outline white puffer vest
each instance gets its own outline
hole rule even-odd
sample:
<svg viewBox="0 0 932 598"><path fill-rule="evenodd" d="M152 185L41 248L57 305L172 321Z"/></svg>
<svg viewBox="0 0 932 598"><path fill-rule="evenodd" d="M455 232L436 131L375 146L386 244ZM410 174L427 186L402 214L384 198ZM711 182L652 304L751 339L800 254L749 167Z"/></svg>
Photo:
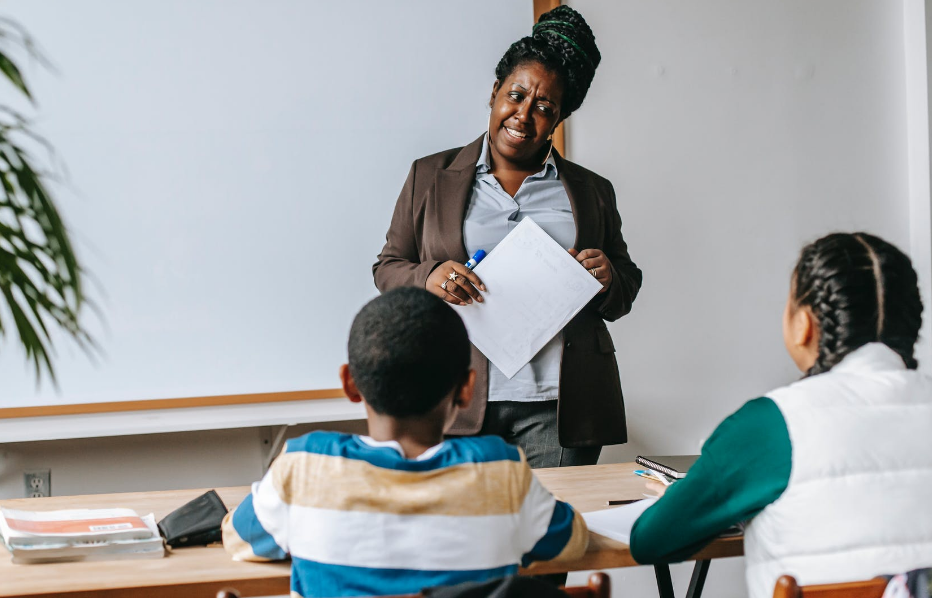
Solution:
<svg viewBox="0 0 932 598"><path fill-rule="evenodd" d="M748 585L752 598L770 598L779 575L792 574L801 585L860 580L932 565L932 379L906 368L899 355L881 343L870 343L852 353L830 371L767 394L780 408L787 425L792 448L792 468L787 488L780 498L757 515L744 533Z"/></svg>

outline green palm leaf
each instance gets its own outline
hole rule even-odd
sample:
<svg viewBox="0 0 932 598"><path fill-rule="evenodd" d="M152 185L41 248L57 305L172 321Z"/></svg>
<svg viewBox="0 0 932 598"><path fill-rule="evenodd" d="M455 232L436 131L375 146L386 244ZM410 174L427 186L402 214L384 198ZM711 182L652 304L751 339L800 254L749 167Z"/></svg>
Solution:
<svg viewBox="0 0 932 598"><path fill-rule="evenodd" d="M44 372L54 381L52 326L62 329L87 351L94 347L93 341L83 329L79 319L85 301L82 284L82 273L66 228L46 184L47 177L26 147L39 147L52 152L49 144L30 129L27 119L8 107L0 105L0 339L15 331L29 361L35 369L37 384ZM29 36L18 24L0 17L0 73L29 100L33 100L29 87L7 49L12 44L44 64L48 64Z"/></svg>

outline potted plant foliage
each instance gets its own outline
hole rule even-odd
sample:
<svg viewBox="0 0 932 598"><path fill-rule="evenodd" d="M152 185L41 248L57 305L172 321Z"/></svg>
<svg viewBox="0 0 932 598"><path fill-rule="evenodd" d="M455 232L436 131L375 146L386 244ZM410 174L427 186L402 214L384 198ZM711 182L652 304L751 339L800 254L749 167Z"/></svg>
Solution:
<svg viewBox="0 0 932 598"><path fill-rule="evenodd" d="M54 353L53 340L57 329L63 330L87 350L93 344L78 319L86 302L82 285L82 270L76 258L69 235L49 190L52 175L36 155L54 156L51 146L33 130L28 119L0 98L0 344L0 358L8 336L16 335L35 371L38 382L44 372L54 381L55 375L52 360ZM26 31L13 21L0 17L0 73L11 85L14 94L19 94L31 104L36 104L33 95L14 59L18 55L36 60L44 66L48 64Z"/></svg>

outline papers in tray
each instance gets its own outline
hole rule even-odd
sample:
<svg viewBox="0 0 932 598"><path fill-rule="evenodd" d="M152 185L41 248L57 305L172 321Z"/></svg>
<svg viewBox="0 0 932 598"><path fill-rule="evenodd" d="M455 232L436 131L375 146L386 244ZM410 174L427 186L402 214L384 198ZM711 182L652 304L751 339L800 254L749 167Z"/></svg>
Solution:
<svg viewBox="0 0 932 598"><path fill-rule="evenodd" d="M32 563L66 561L156 558L164 556L164 546L152 513L141 518L131 509L90 509L37 512L0 508L0 535L13 558L13 563Z"/></svg>
<svg viewBox="0 0 932 598"><path fill-rule="evenodd" d="M563 248L559 245L530 218L524 218L474 270L489 290L483 294L484 302L456 307L466 326L470 340L510 379L535 356L601 289L602 285Z"/></svg>
<svg viewBox="0 0 932 598"><path fill-rule="evenodd" d="M657 498L649 498L626 505L594 512L584 513L582 515L590 531L594 532L626 544L630 544L630 536L634 523L641 514L656 502Z"/></svg>

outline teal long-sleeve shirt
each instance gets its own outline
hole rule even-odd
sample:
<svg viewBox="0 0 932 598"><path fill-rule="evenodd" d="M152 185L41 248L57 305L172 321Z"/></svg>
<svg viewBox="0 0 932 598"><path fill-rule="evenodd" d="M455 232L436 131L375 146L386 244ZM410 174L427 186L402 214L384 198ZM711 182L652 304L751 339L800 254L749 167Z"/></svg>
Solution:
<svg viewBox="0 0 932 598"><path fill-rule="evenodd" d="M633 559L642 564L667 563L685 560L710 542L719 534L731 526L750 519L781 496L788 484L791 468L792 449L785 421L777 405L770 398L762 397L749 402L721 423L703 446L700 457L689 470L687 477L669 486L663 497L641 515L632 528L630 546Z"/></svg>

